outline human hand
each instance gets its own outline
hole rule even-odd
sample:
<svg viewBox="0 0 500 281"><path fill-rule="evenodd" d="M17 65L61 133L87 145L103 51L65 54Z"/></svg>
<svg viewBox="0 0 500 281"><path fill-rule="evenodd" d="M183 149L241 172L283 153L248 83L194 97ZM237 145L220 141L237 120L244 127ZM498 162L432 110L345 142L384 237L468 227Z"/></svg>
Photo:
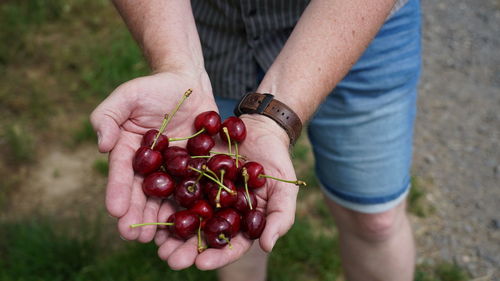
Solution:
<svg viewBox="0 0 500 281"><path fill-rule="evenodd" d="M244 115L241 117L247 128L247 136L245 140L239 147L240 154L248 156L249 160L258 162L264 166L266 174L285 179L295 179L296 175L288 152L289 138L282 128L267 117L255 115ZM253 242L244 237L241 233L231 239L232 248L226 247L219 249L207 249L199 255L197 251L197 236L193 237L186 241L182 241L169 236L168 232L163 229L159 229L156 236L155 241L159 247L158 253L161 259L167 261L170 267L178 270L186 268L194 264L201 270L210 270L222 267L237 260L249 249ZM259 240L261 248L267 252L271 251L277 239L285 234L293 224L294 220L298 187L292 184L280 182L268 179L265 186L259 189L255 190L258 202L258 210L262 211L267 217L266 226ZM174 210L173 205L166 200L160 209L158 217L159 221L166 221L168 217Z"/></svg>
<svg viewBox="0 0 500 281"><path fill-rule="evenodd" d="M142 136L147 130L159 128L166 113L172 111L186 90L190 88L194 91L181 107L166 128L166 134L170 137L184 137L192 134L194 130L192 125L195 115L204 111L213 110L217 111L208 76L204 70L192 69L174 72L161 72L148 76L135 79L121 85L91 113L91 122L98 135L98 146L100 152L109 152L109 174L106 193L106 206L109 213L113 216L118 218L118 228L122 237L128 240L138 240L142 242L148 242L152 240L156 232L156 226L149 226L131 229L130 224L158 221L158 212L162 200L157 198L148 198L144 195L141 185L144 177L134 174L132 167L132 162L135 152L140 145Z"/></svg>

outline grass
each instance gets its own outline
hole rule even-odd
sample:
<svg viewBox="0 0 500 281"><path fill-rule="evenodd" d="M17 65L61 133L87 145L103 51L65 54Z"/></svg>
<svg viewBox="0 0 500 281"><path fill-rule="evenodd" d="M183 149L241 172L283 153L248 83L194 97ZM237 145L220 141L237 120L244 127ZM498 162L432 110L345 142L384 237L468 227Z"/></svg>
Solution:
<svg viewBox="0 0 500 281"><path fill-rule="evenodd" d="M86 118L81 124L78 129L75 130L73 134L73 142L76 144L80 144L86 142L97 143L97 136L88 118Z"/></svg>
<svg viewBox="0 0 500 281"><path fill-rule="evenodd" d="M31 133L20 124L8 124L4 129L2 137L5 142L6 151L4 153L5 160L11 165L17 166L28 163L34 160L35 149L34 144L34 139Z"/></svg>
<svg viewBox="0 0 500 281"><path fill-rule="evenodd" d="M109 167L108 160L106 159L96 159L93 164L93 168L96 172L102 176L106 176L108 175Z"/></svg>
<svg viewBox="0 0 500 281"><path fill-rule="evenodd" d="M452 263L442 261L433 266L425 264L418 266L415 275L415 281L463 281L470 280L470 276L464 269L457 265Z"/></svg>
<svg viewBox="0 0 500 281"><path fill-rule="evenodd" d="M215 272L202 272L194 268L180 271L170 270L157 256L155 244L122 243L115 248L105 241L102 226L99 220L91 221L82 218L76 222L62 222L47 218L39 217L28 221L0 223L0 269L0 280L115 280L162 280L166 278L171 281L182 280L216 280ZM290 232L278 242L270 258L269 280L334 280L340 270L340 262L337 256L331 253L335 250L336 238L317 234L305 219L299 219ZM307 248L303 245L307 240Z"/></svg>
<svg viewBox="0 0 500 281"><path fill-rule="evenodd" d="M433 213L434 209L425 199L424 194L425 196L426 185L423 179L417 176L412 176L411 181L411 187L410 192L408 198L408 211L413 214L419 217L425 217Z"/></svg>

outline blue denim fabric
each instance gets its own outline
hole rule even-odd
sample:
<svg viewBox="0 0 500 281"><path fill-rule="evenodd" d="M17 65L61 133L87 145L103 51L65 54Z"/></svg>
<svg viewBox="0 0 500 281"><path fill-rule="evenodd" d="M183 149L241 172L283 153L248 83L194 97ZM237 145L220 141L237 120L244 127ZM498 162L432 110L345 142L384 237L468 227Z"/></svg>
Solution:
<svg viewBox="0 0 500 281"><path fill-rule="evenodd" d="M411 0L388 19L362 56L347 75L336 87L319 108L309 124L308 133L315 157L317 175L323 190L329 198L346 207L360 212L371 213L381 212L391 208L404 199L410 186L410 170L412 155L413 126L416 109L417 87L421 64L420 33L420 4L418 0ZM226 99L217 99L222 116L231 116L236 101Z"/></svg>

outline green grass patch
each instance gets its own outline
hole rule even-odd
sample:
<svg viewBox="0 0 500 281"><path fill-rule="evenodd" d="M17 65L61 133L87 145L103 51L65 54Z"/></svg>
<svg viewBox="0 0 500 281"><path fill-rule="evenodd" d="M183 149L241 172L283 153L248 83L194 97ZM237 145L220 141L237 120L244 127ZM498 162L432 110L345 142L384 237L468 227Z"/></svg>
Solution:
<svg viewBox="0 0 500 281"><path fill-rule="evenodd" d="M216 280L215 271L202 272L193 267L182 271L171 271L166 264L157 257L157 247L152 243L146 244L119 241L117 246L105 241L102 225L99 220L79 219L71 221L59 221L47 218L33 218L32 220L19 222L0 222L0 245L0 280L33 280L37 281L48 280L52 281L67 280L136 280L147 281L160 280L183 281L194 280L201 281ZM340 270L340 262L336 252L336 238L324 236L316 232L306 220L300 219L287 235L279 240L270 258L269 280L334 280Z"/></svg>
<svg viewBox="0 0 500 281"><path fill-rule="evenodd" d="M414 280L417 281L465 281L470 279L470 275L461 267L453 263L445 262L440 262L434 266L427 264L419 265L416 270Z"/></svg>
<svg viewBox="0 0 500 281"><path fill-rule="evenodd" d="M75 144L79 144L87 142L96 143L97 143L97 136L92 126L92 125L88 119L85 119L81 124L78 129L74 131L73 136L73 140Z"/></svg>
<svg viewBox="0 0 500 281"><path fill-rule="evenodd" d="M292 159L295 161L306 161L308 156L310 152L310 146L299 140L295 146L293 148L292 155Z"/></svg>
<svg viewBox="0 0 500 281"><path fill-rule="evenodd" d="M4 156L10 166L18 166L24 164L28 164L34 160L35 156L34 145L34 139L31 133L24 127L19 124L9 124L5 126L2 137L5 141L5 149Z"/></svg>
<svg viewBox="0 0 500 281"><path fill-rule="evenodd" d="M334 280L340 273L340 260L338 253L336 237L329 237L314 229L308 221L304 219L298 218L290 231L278 241L270 257L269 272L269 280Z"/></svg>
<svg viewBox="0 0 500 281"><path fill-rule="evenodd" d="M103 176L108 176L109 166L107 159L96 159L93 164L93 169L98 173Z"/></svg>
<svg viewBox="0 0 500 281"><path fill-rule="evenodd" d="M76 222L59 222L52 219L38 218L31 221L1 223L0 242L0 280L29 280L42 281L77 280L81 281L88 280L141 280L145 281L170 280L174 281L201 280L216 280L214 272L202 272L194 268L181 271L170 270L157 256L157 247L153 244L141 244L134 242L123 242L119 247L111 247L109 243L104 242L100 221L93 222L83 219Z"/></svg>
<svg viewBox="0 0 500 281"><path fill-rule="evenodd" d="M81 73L85 89L78 93L79 97L83 99L103 99L115 88L120 84L134 78L148 74L149 70L147 65L137 45L126 28L123 26L110 34L106 41L96 45L92 48L85 50L91 57L87 65L82 65Z"/></svg>
<svg viewBox="0 0 500 281"><path fill-rule="evenodd" d="M412 176L411 181L411 185L410 192L408 198L408 211L413 214L419 217L425 217L431 214L435 210L425 199L425 187L422 179L416 176Z"/></svg>

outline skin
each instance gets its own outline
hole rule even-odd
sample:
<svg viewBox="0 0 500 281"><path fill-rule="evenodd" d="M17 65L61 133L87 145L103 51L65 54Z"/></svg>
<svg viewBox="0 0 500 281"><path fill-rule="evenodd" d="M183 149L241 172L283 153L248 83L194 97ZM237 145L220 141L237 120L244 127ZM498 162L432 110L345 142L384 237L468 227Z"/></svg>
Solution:
<svg viewBox="0 0 500 281"><path fill-rule="evenodd" d="M115 1L115 5L150 63L154 74L127 82L116 89L91 115L91 121L99 137L99 151L110 152L110 170L106 198L106 205L110 214L117 217L120 234L126 239L147 242L154 238L159 247L158 254L174 269L184 269L194 264L202 270L215 269L226 266L219 274L220 280L226 280L235 265L256 265L248 267L264 279L266 252L271 251L279 237L285 234L293 224L298 188L290 184L272 181L256 192L259 208L267 211L267 225L259 241L260 249L253 247L250 255L240 259L253 243L239 235L231 240L234 249L209 249L198 255L196 236L185 242L170 238L165 230L157 230L155 226L130 229L129 224L165 220L177 207L168 200L161 205L159 200L145 198L140 188L142 177L135 176L131 167L131 159L140 142L141 135L149 129L159 127L164 114L173 108L181 94L188 88L193 88L193 93L167 127L168 136L185 136L193 133L192 118L202 111L212 110L217 111L208 77L204 69L201 48L189 1L148 0L144 1ZM383 23L393 5L395 0L339 0L335 1L317 0L311 2L301 17L285 46L267 73L257 91L274 93L278 100L286 101L305 123L318 106L356 61ZM381 214L360 214L328 202L334 216L338 219L342 244L355 248L358 252L343 250L344 267L348 280L368 280L366 276L372 276L374 280L411 280L414 260L413 241L402 206ZM242 115L249 134L240 148L241 154L252 155L252 159L262 164L269 175L290 179L296 178L288 152L289 140L284 130L267 117L255 115ZM391 270L379 271L373 269L388 267L384 257L391 259ZM225 266L239 259L234 265Z"/></svg>

